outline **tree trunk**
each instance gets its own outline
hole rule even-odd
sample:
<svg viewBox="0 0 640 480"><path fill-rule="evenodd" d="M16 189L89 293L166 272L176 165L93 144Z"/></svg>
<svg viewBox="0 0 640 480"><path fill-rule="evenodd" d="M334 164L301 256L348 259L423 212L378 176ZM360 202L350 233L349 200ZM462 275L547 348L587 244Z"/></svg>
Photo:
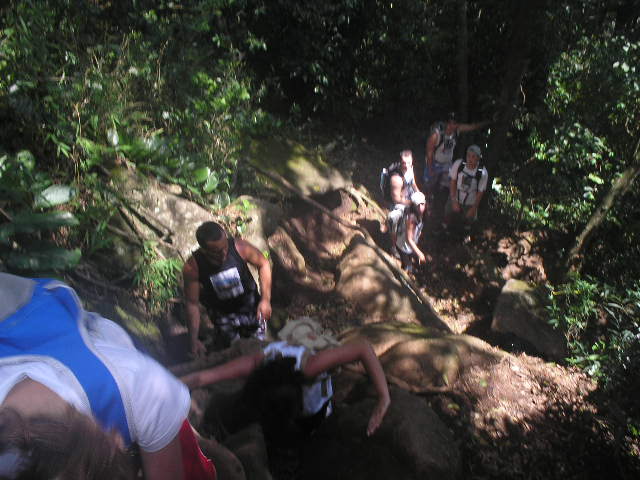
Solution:
<svg viewBox="0 0 640 480"><path fill-rule="evenodd" d="M580 271L583 261L583 252L587 246L594 232L604 221L617 199L621 197L629 190L635 179L640 173L640 141L638 141L631 163L615 181L609 191L600 204L595 210L587 223L577 238L567 257L565 265L567 271Z"/></svg>
<svg viewBox="0 0 640 480"><path fill-rule="evenodd" d="M459 29L458 34L457 57L458 87L458 102L457 109L459 117L459 121L465 123L469 121L468 109L469 97L468 74L468 26L467 17L468 7L467 0L458 0L458 21Z"/></svg>
<svg viewBox="0 0 640 480"><path fill-rule="evenodd" d="M495 165L499 163L503 154L509 129L516 111L516 100L521 88L521 83L529 62L529 53L534 42L539 42L541 37L544 33L539 20L543 18L545 13L546 0L535 0L528 2L519 2L517 11L512 26L510 39L505 43L510 46L506 55L504 81L498 103L497 118L491 133L485 164L491 175Z"/></svg>

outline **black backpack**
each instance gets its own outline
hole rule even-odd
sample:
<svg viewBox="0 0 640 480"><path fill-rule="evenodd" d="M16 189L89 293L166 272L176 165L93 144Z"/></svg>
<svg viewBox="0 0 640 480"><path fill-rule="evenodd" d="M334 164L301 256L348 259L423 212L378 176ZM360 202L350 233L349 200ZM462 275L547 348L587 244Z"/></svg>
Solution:
<svg viewBox="0 0 640 480"><path fill-rule="evenodd" d="M382 193L383 197L385 201L391 202L391 176L396 174L401 175L401 166L400 162L392 162L389 166L382 169L380 176L380 189Z"/></svg>
<svg viewBox="0 0 640 480"><path fill-rule="evenodd" d="M445 138L445 134L444 134L446 126L447 125L443 122L436 122L431 126L428 137L426 138L429 138L434 132L438 132L439 136L439 140L434 150L434 151L438 149L444 142Z"/></svg>

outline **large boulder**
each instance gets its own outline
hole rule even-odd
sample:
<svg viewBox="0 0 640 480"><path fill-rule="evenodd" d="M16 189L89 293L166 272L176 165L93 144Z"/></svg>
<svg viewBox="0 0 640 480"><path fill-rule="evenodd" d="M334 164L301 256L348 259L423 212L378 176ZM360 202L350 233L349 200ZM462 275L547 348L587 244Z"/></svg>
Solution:
<svg viewBox="0 0 640 480"><path fill-rule="evenodd" d="M554 329L548 322L548 315L546 310L547 300L541 288L520 280L510 279L504 286L498 299L491 326L492 331L512 334L534 346L542 355L549 359L556 360L564 358L566 351L566 344L563 334L559 331Z"/></svg>
<svg viewBox="0 0 640 480"><path fill-rule="evenodd" d="M395 277L392 271L373 248L367 244L361 236L354 236L350 247L338 265L337 274L336 290L346 301L354 303L364 311L366 315L365 323L395 320L410 323L416 323L449 331L447 326L428 306L421 303L416 297L414 293Z"/></svg>
<svg viewBox="0 0 640 480"><path fill-rule="evenodd" d="M268 140L254 141L248 151L248 158L249 162L259 168L267 169L282 176L306 195L321 193L347 186L350 182L336 169L331 166L319 153L308 150L302 145L291 140L284 140L270 137ZM273 186L280 189L279 185Z"/></svg>
<svg viewBox="0 0 640 480"><path fill-rule="evenodd" d="M330 478L334 479L367 480L379 478L417 479L434 478L445 480L461 478L461 459L458 447L452 434L439 418L423 400L400 389L391 389L391 403L386 416L377 432L367 438L366 430L369 417L375 406L374 398L367 398L348 405L341 405L319 428L304 447L300 477L310 480Z"/></svg>
<svg viewBox="0 0 640 480"><path fill-rule="evenodd" d="M122 231L127 229L127 225L133 225L135 232L131 232L131 237L141 236L146 240L158 241L158 246L168 258L178 256L184 260L198 247L195 232L202 223L208 221L219 221L236 227L229 233L237 234L256 246L260 250L265 253L269 251L267 239L275 230L282 215L281 208L266 201L249 196L241 196L215 215L197 204L179 196L180 187L163 184L151 178L141 176L134 171L124 170L113 178L124 197L130 202L131 210L124 211L126 222L121 222L118 228ZM118 239L115 250L119 261L130 268L134 268L139 261L139 247ZM258 273L251 271L256 277Z"/></svg>
<svg viewBox="0 0 640 480"><path fill-rule="evenodd" d="M508 354L473 336L447 333L437 329L395 322L371 324L345 331L340 337L342 343L364 339L371 343L375 352L378 357L389 380L397 385L412 391L421 392L452 385L470 369L478 366L482 367L497 363Z"/></svg>
<svg viewBox="0 0 640 480"><path fill-rule="evenodd" d="M179 196L177 189L159 182L152 178L143 176L134 171L124 170L114 176L114 183L121 193L130 203L131 209L124 211L128 222L134 226L137 234L148 240L160 240L159 247L166 252L167 256L179 256L185 260L197 246L195 231L200 224L206 221L214 221L215 217L211 212L190 201Z"/></svg>

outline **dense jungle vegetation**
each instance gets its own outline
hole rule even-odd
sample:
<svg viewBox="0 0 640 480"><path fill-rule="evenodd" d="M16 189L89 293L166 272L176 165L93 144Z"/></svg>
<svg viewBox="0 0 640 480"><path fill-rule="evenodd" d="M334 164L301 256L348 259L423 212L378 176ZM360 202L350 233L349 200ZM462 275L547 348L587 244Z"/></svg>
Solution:
<svg viewBox="0 0 640 480"><path fill-rule="evenodd" d="M242 166L243 150L250 139L279 134L320 136L345 144L365 137L372 143L396 152L408 144L422 145L429 125L454 109L462 121L495 120L488 134L476 134L474 140L482 145L494 185L484 210L513 229L545 231L556 247L559 267L548 286L553 323L566 332L570 362L588 371L625 413L629 437L640 437L640 373L640 187L640 3L634 0L527 1L471 0L325 0L173 0L9 0L1 10L0 59L0 269L25 274L63 271L111 247L114 233L108 226L122 199L106 180L124 163L183 188L183 195L215 210L233 198L256 189L255 178ZM146 268L158 260L150 247Z"/></svg>

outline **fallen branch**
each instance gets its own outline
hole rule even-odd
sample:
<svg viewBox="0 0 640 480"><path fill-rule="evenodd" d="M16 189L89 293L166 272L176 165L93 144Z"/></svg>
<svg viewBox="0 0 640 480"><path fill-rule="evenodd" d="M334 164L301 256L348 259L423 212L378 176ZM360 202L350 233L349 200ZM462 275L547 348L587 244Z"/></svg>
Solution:
<svg viewBox="0 0 640 480"><path fill-rule="evenodd" d="M345 220L337 216L321 204L310 198L280 175L276 173L268 172L254 165L249 164L251 168L292 192L304 201L309 204L320 210L333 220L346 227L357 231L363 235L366 244L373 249L392 272L399 281L403 284L412 292L419 302L426 306L433 315L444 324L445 323L437 314L431 305L429 300L420 290L413 280L400 268L398 268L391 256L377 245L367 230L359 226Z"/></svg>
<svg viewBox="0 0 640 480"><path fill-rule="evenodd" d="M451 386L429 386L417 387L402 379L389 373L385 372L385 377L388 382L408 391L419 395L430 394L436 394L451 393L452 391ZM345 370L362 375L367 375L362 366L354 364L348 364L342 366Z"/></svg>
<svg viewBox="0 0 640 480"><path fill-rule="evenodd" d="M179 250L171 244L163 239L171 232L165 234L161 229L153 225L151 218L155 218L152 214L148 213L145 214L142 210L135 208L127 202L123 202L123 206L119 207L120 214L126 219L130 227L136 234L140 240L140 244L143 245L146 238L145 234L134 219L147 226L156 235L154 239L163 246L178 256L183 262L185 260ZM160 258L162 259L166 258L159 249L154 247L154 249Z"/></svg>
<svg viewBox="0 0 640 480"><path fill-rule="evenodd" d="M122 288L105 283L82 273L77 269L70 271L70 275L77 276L81 280L102 288L109 291L118 292L122 290Z"/></svg>
<svg viewBox="0 0 640 480"><path fill-rule="evenodd" d="M9 221L13 221L12 217L6 212L1 208L0 209L0 213L2 213Z"/></svg>
<svg viewBox="0 0 640 480"><path fill-rule="evenodd" d="M135 245L138 246L142 246L143 242L138 238L137 238L130 234L112 225L108 224L107 227L108 230L122 237L131 242Z"/></svg>

